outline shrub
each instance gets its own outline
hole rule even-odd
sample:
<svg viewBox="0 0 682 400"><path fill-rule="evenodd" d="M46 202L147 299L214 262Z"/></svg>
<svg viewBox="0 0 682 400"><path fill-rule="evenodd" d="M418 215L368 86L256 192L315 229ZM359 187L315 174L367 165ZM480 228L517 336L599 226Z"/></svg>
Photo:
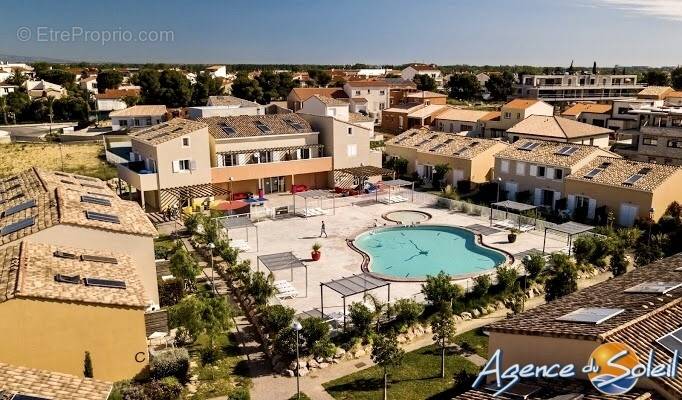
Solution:
<svg viewBox="0 0 682 400"><path fill-rule="evenodd" d="M159 280L158 286L159 292L159 301L161 307L167 307L172 306L178 303L182 298L184 290L184 284L181 280L177 279L173 279L169 280Z"/></svg>
<svg viewBox="0 0 682 400"><path fill-rule="evenodd" d="M373 314L365 304L355 302L351 304L349 308L349 316L352 323L355 331L357 335L363 338L367 338L370 334L373 322Z"/></svg>
<svg viewBox="0 0 682 400"><path fill-rule="evenodd" d="M437 307L444 303L449 303L458 298L461 297L463 290L457 285L452 283L449 275L442 271L435 276L427 276L426 282L422 286L422 291L424 294L427 301Z"/></svg>
<svg viewBox="0 0 682 400"><path fill-rule="evenodd" d="M132 384L121 387L119 392L121 399L126 400L149 400L149 397L145 394L143 385Z"/></svg>
<svg viewBox="0 0 682 400"><path fill-rule="evenodd" d="M150 367L151 376L155 379L159 379L167 377L175 377L181 382L185 382L189 371L189 355L187 350L183 348L176 348L172 349L166 350L160 352L151 360Z"/></svg>
<svg viewBox="0 0 682 400"><path fill-rule="evenodd" d="M328 337L324 337L316 342L311 349L311 353L316 357L323 357L325 358L334 356L336 349L336 347L331 341Z"/></svg>
<svg viewBox="0 0 682 400"><path fill-rule="evenodd" d="M222 354L220 349L214 346L209 346L201 348L200 353L201 360L203 365L210 364L220 359Z"/></svg>
<svg viewBox="0 0 682 400"><path fill-rule="evenodd" d="M234 390L228 395L227 400L250 400L250 396L249 391L245 388L239 387Z"/></svg>
<svg viewBox="0 0 682 400"><path fill-rule="evenodd" d="M238 258L239 250L231 247L227 241L222 241L222 240L217 243L216 248L216 254L220 255L221 258L229 265L235 265Z"/></svg>
<svg viewBox="0 0 682 400"><path fill-rule="evenodd" d="M542 254L538 252L530 254L523 259L522 263L528 275L532 279L536 279L542 272L545 268L546 264L546 261Z"/></svg>
<svg viewBox="0 0 682 400"><path fill-rule="evenodd" d="M491 280L489 275L485 274L486 275L481 275L474 278L474 285L472 291L473 295L478 298L485 296L488 292L492 284Z"/></svg>
<svg viewBox="0 0 682 400"><path fill-rule="evenodd" d="M84 362L84 372L83 370L84 377L89 378L93 378L93 368L91 356L89 351L85 351Z"/></svg>
<svg viewBox="0 0 682 400"><path fill-rule="evenodd" d="M296 353L296 332L292 327L288 327L281 330L277 335L274 341L274 347L277 352L283 356L291 358L295 357Z"/></svg>
<svg viewBox="0 0 682 400"><path fill-rule="evenodd" d="M551 301L577 291L577 283L578 277L577 268L568 255L560 253L553 253L550 260L550 267L548 273L549 277L545 282L545 300Z"/></svg>
<svg viewBox="0 0 682 400"><path fill-rule="evenodd" d="M627 272L628 262L625 256L624 250L620 249L620 250L616 252L612 256L610 260L610 269L614 277L619 276Z"/></svg>
<svg viewBox="0 0 682 400"><path fill-rule="evenodd" d="M396 316L396 321L400 327L408 327L415 324L424 311L424 306L411 299L398 299L393 306L393 311Z"/></svg>
<svg viewBox="0 0 682 400"><path fill-rule="evenodd" d="M178 380L172 377L168 377L157 381L152 381L144 384L144 393L149 399L158 400L175 400L180 398L180 395L183 389L182 385L178 381Z"/></svg>
<svg viewBox="0 0 682 400"><path fill-rule="evenodd" d="M247 291L251 296L254 300L254 303L258 306L262 306L266 305L269 298L275 294L275 288L270 282L268 278L263 272L256 272L251 275L251 278L247 288Z"/></svg>
<svg viewBox="0 0 682 400"><path fill-rule="evenodd" d="M302 326L301 334L306 342L306 346L310 349L320 340L324 338L328 337L330 329L329 325L320 318L314 317L312 318L307 318L301 322Z"/></svg>
<svg viewBox="0 0 682 400"><path fill-rule="evenodd" d="M263 324L268 332L275 334L281 330L291 325L296 311L292 308L281 305L273 305L265 307L262 319Z"/></svg>
<svg viewBox="0 0 682 400"><path fill-rule="evenodd" d="M496 272L497 284L500 291L505 293L512 289L518 277L518 273L513 267L500 265L496 268Z"/></svg>
<svg viewBox="0 0 682 400"><path fill-rule="evenodd" d="M573 243L573 255L575 258L578 265L585 265L592 259L596 249L596 245L593 237L589 236L579 236Z"/></svg>

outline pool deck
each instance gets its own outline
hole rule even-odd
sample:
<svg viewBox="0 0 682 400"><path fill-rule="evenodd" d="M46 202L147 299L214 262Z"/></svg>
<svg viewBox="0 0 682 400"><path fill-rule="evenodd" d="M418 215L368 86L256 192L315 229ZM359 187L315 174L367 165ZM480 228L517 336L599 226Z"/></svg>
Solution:
<svg viewBox="0 0 682 400"><path fill-rule="evenodd" d="M375 221L381 226L395 226L396 224L383 219L381 215L394 210L416 210L429 213L433 217L425 224L448 225L465 227L478 224L480 228L489 227L489 220L484 216L469 215L427 205L407 202L389 205L371 202L364 202L360 205L337 207L335 215L328 209L329 215L305 218L291 217L278 220L266 220L257 223L259 235L260 249L256 252L255 232L250 228L249 241L252 251L240 254L240 258L251 260L253 270L257 269L256 256L291 251L308 265L308 294L305 298L305 269L294 269L292 285L299 291L299 298L281 300L282 304L292 307L299 312L307 311L320 307L320 283L361 273L362 256L347 245L346 241L375 226ZM543 249L543 232L533 231L520 234L515 243L508 243L506 229L497 232L482 235L482 242L486 245L513 255L526 252L533 249ZM391 299L404 298L421 299L421 282L392 282L390 286ZM324 288L325 312L342 311L342 297L330 289ZM556 251L566 246L565 238L548 234L546 248L548 252ZM315 262L310 261L311 246L316 242L321 243L322 260ZM230 233L231 239L246 239L245 229L238 229ZM291 279L290 271L279 271L275 273L275 280ZM372 291L380 300L386 300L387 292L386 287ZM319 238L321 223L325 221L328 238ZM456 282L465 288L472 286L471 279L461 279ZM362 300L362 294L347 298L347 305ZM516 257L515 265L520 265L520 257Z"/></svg>

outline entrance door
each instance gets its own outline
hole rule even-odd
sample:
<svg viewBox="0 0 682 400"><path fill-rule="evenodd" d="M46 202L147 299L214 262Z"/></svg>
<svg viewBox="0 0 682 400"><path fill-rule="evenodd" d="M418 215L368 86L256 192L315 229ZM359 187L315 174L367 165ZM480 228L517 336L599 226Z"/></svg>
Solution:
<svg viewBox="0 0 682 400"><path fill-rule="evenodd" d="M429 165L424 165L423 168L424 173L423 174L422 178L427 182L431 182L433 178L433 166Z"/></svg>
<svg viewBox="0 0 682 400"><path fill-rule="evenodd" d="M282 176L278 177L263 178L263 189L266 194L272 193L285 192L285 178Z"/></svg>
<svg viewBox="0 0 682 400"><path fill-rule="evenodd" d="M618 221L619 225L628 227L634 225L635 220L638 211L638 207L634 205L630 204L621 204L620 209Z"/></svg>

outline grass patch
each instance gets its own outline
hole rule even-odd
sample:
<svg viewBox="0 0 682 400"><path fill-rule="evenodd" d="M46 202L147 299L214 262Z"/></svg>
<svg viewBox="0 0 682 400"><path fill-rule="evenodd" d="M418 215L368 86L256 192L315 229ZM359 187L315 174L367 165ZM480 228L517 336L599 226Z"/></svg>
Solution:
<svg viewBox="0 0 682 400"><path fill-rule="evenodd" d="M175 245L176 239L175 239L168 235L161 235L154 240L154 244L155 258L158 259L163 259L169 256L171 251Z"/></svg>
<svg viewBox="0 0 682 400"><path fill-rule="evenodd" d="M478 368L468 360L451 352L446 353L446 379L440 379L440 350L436 345L431 345L406 354L402 367L390 370L389 379L388 398L395 400L432 399L452 399L454 395L454 388L456 384L456 374L463 370L473 373L477 372ZM381 398L383 386L383 371L378 365L369 368L324 384L325 389L333 397L340 400L353 399L364 400L372 400ZM463 341L479 341L463 333Z"/></svg>
<svg viewBox="0 0 682 400"><path fill-rule="evenodd" d="M305 393L301 393L300 400L311 400L309 396L308 397ZM295 395L291 397L290 396L289 400L297 400L300 398L296 395Z"/></svg>
<svg viewBox="0 0 682 400"><path fill-rule="evenodd" d="M483 334L483 328L479 328L474 330L468 331L461 334L457 337L456 343L464 348L467 348L473 350L480 356L486 358L488 357L488 337Z"/></svg>
<svg viewBox="0 0 682 400"><path fill-rule="evenodd" d="M68 144L60 145L56 143L12 143L0 145L0 177L15 174L34 166L49 170L62 170L62 158L64 172L74 173L106 180L117 176L116 168L106 162L104 155L104 146L100 143Z"/></svg>

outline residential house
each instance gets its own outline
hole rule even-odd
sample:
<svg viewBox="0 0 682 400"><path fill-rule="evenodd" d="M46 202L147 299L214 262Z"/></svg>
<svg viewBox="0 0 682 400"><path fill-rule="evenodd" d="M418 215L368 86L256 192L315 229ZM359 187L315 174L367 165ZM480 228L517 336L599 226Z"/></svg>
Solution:
<svg viewBox="0 0 682 400"><path fill-rule="evenodd" d="M338 99L349 97L343 89L344 88L337 88L333 87L329 88L309 88L293 88L287 96L287 107L294 112L300 110L304 101L314 95L318 95Z"/></svg>
<svg viewBox="0 0 682 400"><path fill-rule="evenodd" d="M380 77L384 77L392 72L392 69L378 68L365 68L357 70L354 75L360 78L365 79L375 78Z"/></svg>
<svg viewBox="0 0 682 400"><path fill-rule="evenodd" d="M490 75L486 73L482 72L477 74L476 73L476 78L479 83L482 92L482 96L484 100L486 100L490 98L490 93L487 88L486 84L490 78Z"/></svg>
<svg viewBox="0 0 682 400"><path fill-rule="evenodd" d="M396 104L403 102L407 95L412 92L416 91L416 85L411 81L398 78L384 78L382 79L377 79L349 81L344 84L344 91L349 98L354 98L363 97L367 102L366 110L369 116L374 118L377 122L381 122L381 111Z"/></svg>
<svg viewBox="0 0 682 400"><path fill-rule="evenodd" d="M205 71L213 78L226 78L228 74L227 70L225 65L212 65L214 66L207 67Z"/></svg>
<svg viewBox="0 0 682 400"><path fill-rule="evenodd" d="M433 126L436 130L444 132L455 133L475 131L479 120L480 120L490 113L486 111L471 110L452 107L447 107L445 110L437 114L433 119Z"/></svg>
<svg viewBox="0 0 682 400"><path fill-rule="evenodd" d="M438 132L425 129L411 129L385 142L385 154L390 157L398 157L408 160L407 173L415 173L427 182L432 182L435 165L447 164L450 168L444 182L455 186L473 183L483 183L493 179L493 168L495 164L495 154L505 149L509 145L500 141L467 137L450 133Z"/></svg>
<svg viewBox="0 0 682 400"><path fill-rule="evenodd" d="M42 80L38 81L28 80L23 83L23 87L26 89L27 93L32 99L44 97L52 97L58 99L67 96L67 90L63 87L59 85Z"/></svg>
<svg viewBox="0 0 682 400"><path fill-rule="evenodd" d="M416 75L427 75L434 79L438 88L442 89L444 86L443 75L436 65L432 64L413 64L408 66L401 71L401 77L406 80L412 81Z"/></svg>
<svg viewBox="0 0 682 400"><path fill-rule="evenodd" d="M212 117L223 117L239 115L261 115L265 114L264 107L254 102L231 96L224 95L220 96L210 96L205 106L188 107L188 118L193 119Z"/></svg>
<svg viewBox="0 0 682 400"><path fill-rule="evenodd" d="M94 94L98 93L97 84L97 76L95 75L91 75L86 77L78 79L79 88L86 90L91 93L95 93Z"/></svg>
<svg viewBox="0 0 682 400"><path fill-rule="evenodd" d="M410 103L418 103L428 105L447 105L447 95L440 93L429 91L419 91L417 92L412 92L408 93L405 97L405 102Z"/></svg>
<svg viewBox="0 0 682 400"><path fill-rule="evenodd" d="M669 106L678 107L682 106L682 91L674 91L667 93L665 99L665 104Z"/></svg>
<svg viewBox="0 0 682 400"><path fill-rule="evenodd" d="M395 105L382 111L382 115L381 122L382 130L390 133L397 134L409 129L430 126L436 116L447 109L447 96L443 94L427 91L421 91L407 94L401 103Z"/></svg>
<svg viewBox="0 0 682 400"><path fill-rule="evenodd" d="M622 226L632 226L636 220L658 220L673 201L679 201L682 197L682 169L676 166L648 163L609 157L600 156L595 158L566 178L565 190L568 200L567 208L572 215L605 222L609 212L613 212L616 223Z"/></svg>
<svg viewBox="0 0 682 400"><path fill-rule="evenodd" d="M121 199L99 179L60 172L48 172L35 167L0 181L0 249L16 244L20 241L27 240L38 243L87 249L94 251L106 251L124 253L130 256L150 301L146 306L158 308L159 301L154 258L153 239L158 233L141 208L133 202Z"/></svg>
<svg viewBox="0 0 682 400"><path fill-rule="evenodd" d="M651 106L647 105L636 109L629 109L628 114L638 119L639 125L636 129L624 131L625 139L614 146L614 151L629 159L671 165L682 165L682 107L668 106Z"/></svg>
<svg viewBox="0 0 682 400"><path fill-rule="evenodd" d="M79 376L64 374L55 372L0 363L0 399L7 400L18 399L34 399L71 400L75 399L86 400L107 400L113 388L113 383L91 378L83 378Z"/></svg>
<svg viewBox="0 0 682 400"><path fill-rule="evenodd" d="M621 343L630 347L635 353L640 363L646 364L652 351L654 365L672 364L676 370L676 377L640 377L632 391L616 397L626 399L638 399L659 398L671 400L682 398L682 365L674 361L675 351L680 349L679 335L682 324L682 255L675 255L615 277L508 318L491 324L484 328L489 337L488 346L490 357L498 350L503 354L499 368L502 372L512 365L588 365L596 348L603 344ZM538 396L542 393L530 380L531 386L520 387L526 399L552 398L557 399L607 399L615 396L594 395L592 390L575 389L570 380L559 378L549 380L552 388L564 395L556 398L551 395ZM466 399L520 398L506 393L501 397L490 397L495 392L480 388L455 398ZM589 387L588 378L581 368L576 368L576 379Z"/></svg>
<svg viewBox="0 0 682 400"><path fill-rule="evenodd" d="M113 111L109 114L113 131L138 128L143 128L162 123L166 118L167 109L165 105L137 105L120 110Z"/></svg>
<svg viewBox="0 0 682 400"><path fill-rule="evenodd" d="M553 141L521 139L495 155L495 180L501 184L507 199L523 202L529 201L538 206L544 206L550 209L567 209L565 202L559 201L566 198L565 179L594 159L600 156L615 156L611 153L598 147L576 144L570 144Z"/></svg>
<svg viewBox="0 0 682 400"><path fill-rule="evenodd" d="M657 100L664 100L667 96L667 94L672 92L675 90L669 86L647 86L637 93L636 97L640 99Z"/></svg>
<svg viewBox="0 0 682 400"><path fill-rule="evenodd" d="M609 119L611 118L613 107L609 104L600 104L579 102L562 112L561 116L565 118L573 119L580 122L600 127L607 127Z"/></svg>
<svg viewBox="0 0 682 400"><path fill-rule="evenodd" d="M133 378L149 364L145 324L145 309L148 301L131 256L123 252L97 251L54 244L39 243L25 240L0 248L0 318L3 322L3 344L0 348L0 359L7 363L80 376L83 372L84 355L89 351L94 367L94 378L115 381Z"/></svg>
<svg viewBox="0 0 682 400"><path fill-rule="evenodd" d="M128 107L125 101L126 97L136 98L140 96L140 89L106 89L104 93L99 93L95 95L97 111L108 113L112 111L123 110Z"/></svg>
<svg viewBox="0 0 682 400"><path fill-rule="evenodd" d="M17 72L31 79L35 76L34 68L24 63L8 63L0 61L0 83L6 80Z"/></svg>
<svg viewBox="0 0 682 400"><path fill-rule="evenodd" d="M479 120L478 129L477 129L484 138L498 138L505 137L506 131L521 121L533 115L548 116L553 116L554 112L554 107L549 104L539 100L521 99L515 99L502 106L499 112L493 111L484 116Z"/></svg>
<svg viewBox="0 0 682 400"><path fill-rule="evenodd" d="M515 95L519 97L537 99L549 102L594 101L605 101L635 97L645 86L637 82L637 75L607 75L578 73L580 74L546 75L522 75L519 83L514 84Z"/></svg>
<svg viewBox="0 0 682 400"><path fill-rule="evenodd" d="M506 135L511 143L523 138L530 139L538 139L562 142L572 144L587 144L603 148L608 148L610 135L614 133L612 130L581 122L571 119L555 116L551 116L531 115L507 130Z"/></svg>
<svg viewBox="0 0 682 400"><path fill-rule="evenodd" d="M0 97L2 97L14 92L19 89L19 86L14 85L10 85L0 84Z"/></svg>

